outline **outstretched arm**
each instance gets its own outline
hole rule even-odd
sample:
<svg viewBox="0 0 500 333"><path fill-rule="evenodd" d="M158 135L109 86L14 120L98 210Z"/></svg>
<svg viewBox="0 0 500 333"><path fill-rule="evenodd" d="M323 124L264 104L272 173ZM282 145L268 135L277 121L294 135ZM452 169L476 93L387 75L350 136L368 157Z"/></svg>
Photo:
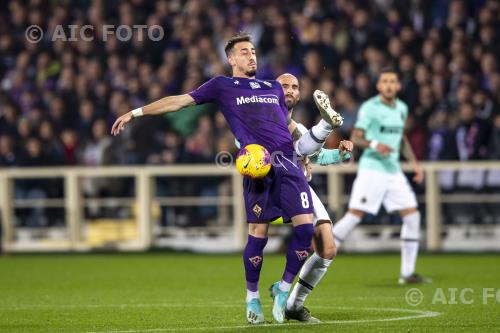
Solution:
<svg viewBox="0 0 500 333"><path fill-rule="evenodd" d="M340 142L338 149L328 149L322 148L317 156L315 156L311 159L314 163L322 165L326 165L337 164L350 160L352 156L351 153L353 149L353 142L346 140Z"/></svg>
<svg viewBox="0 0 500 333"><path fill-rule="evenodd" d="M174 112L179 110L184 107L191 106L196 104L194 99L188 94L184 94L182 95L178 95L165 97L157 101L140 108L130 111L118 118L115 122L112 127L111 134L116 136L123 130L126 123L130 122L133 118L138 117L144 115L156 115L169 112Z"/></svg>
<svg viewBox="0 0 500 333"><path fill-rule="evenodd" d="M420 165L406 136L407 135L403 135L402 149L402 153L408 162L410 162L415 172L415 175L413 179L415 182L419 184L423 182L424 177L424 173Z"/></svg>
<svg viewBox="0 0 500 333"><path fill-rule="evenodd" d="M291 135L292 135L293 142L297 141L302 135L302 133L299 128L299 127L295 121L295 120L292 119L292 114L290 111L286 120L288 126L288 130L289 130Z"/></svg>
<svg viewBox="0 0 500 333"><path fill-rule="evenodd" d="M192 106L196 104L194 99L188 94L179 95L169 96L163 98L157 101L147 105L142 108L143 115L155 115L170 112L174 112L180 109L188 106Z"/></svg>

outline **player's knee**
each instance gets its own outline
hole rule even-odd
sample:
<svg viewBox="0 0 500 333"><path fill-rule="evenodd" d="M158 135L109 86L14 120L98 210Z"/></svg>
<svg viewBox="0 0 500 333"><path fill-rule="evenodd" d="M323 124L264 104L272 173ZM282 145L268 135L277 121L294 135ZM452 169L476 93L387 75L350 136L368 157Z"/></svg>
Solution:
<svg viewBox="0 0 500 333"><path fill-rule="evenodd" d="M259 238L262 238L267 237L268 228L268 224L250 223L248 227L248 235Z"/></svg>
<svg viewBox="0 0 500 333"><path fill-rule="evenodd" d="M361 219L363 218L364 214L364 212L360 210L352 208L350 208L349 207L348 212L356 216Z"/></svg>
<svg viewBox="0 0 500 333"><path fill-rule="evenodd" d="M316 254L322 258L327 260L331 260L335 257L337 252L335 243L332 231L332 222L329 220L323 219L325 220L318 220L315 226L314 243L315 247L314 247Z"/></svg>
<svg viewBox="0 0 500 333"><path fill-rule="evenodd" d="M318 251L318 253L317 253L321 258L331 260L335 258L337 254L337 251L334 243L333 245L325 247Z"/></svg>
<svg viewBox="0 0 500 333"><path fill-rule="evenodd" d="M262 238L251 236L253 235L248 235L247 242L243 255L246 256L248 251L252 252L253 251L262 252L267 244L268 240L267 236Z"/></svg>
<svg viewBox="0 0 500 333"><path fill-rule="evenodd" d="M406 215L404 219L403 220L401 232L401 238L404 239L419 239L420 235L420 214L418 211L411 214Z"/></svg>
<svg viewBox="0 0 500 333"><path fill-rule="evenodd" d="M403 217L404 217L411 214L418 212L418 209L415 207L411 208L404 209L399 211L400 216Z"/></svg>

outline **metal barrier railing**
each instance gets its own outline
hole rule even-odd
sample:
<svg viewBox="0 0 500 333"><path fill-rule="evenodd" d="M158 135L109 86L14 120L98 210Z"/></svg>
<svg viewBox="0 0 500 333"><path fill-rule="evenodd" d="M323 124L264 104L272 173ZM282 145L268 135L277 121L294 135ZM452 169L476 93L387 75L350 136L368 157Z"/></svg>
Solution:
<svg viewBox="0 0 500 333"><path fill-rule="evenodd" d="M17 243L14 236L15 222L15 207L28 207L34 203L33 199L18 200L15 205L13 183L15 179L63 178L64 182L64 199L42 199L40 202L48 207L62 204L65 209L65 219L69 236L66 244L59 246L56 250L71 251L84 251L90 248L82 243L81 230L83 219L83 204L96 199L83 198L81 179L85 177L135 177L135 199L121 199L126 203L134 202L138 208L137 215L138 241L122 248L126 250L141 250L149 248L152 244L153 219L151 214L151 206L154 199L154 177L162 176L207 177L221 176L230 177L231 181L232 196L210 197L171 197L159 200L167 205L203 205L223 202L232 206L233 218L234 248L243 248L246 237L246 227L242 193L243 192L241 177L234 168L224 168L211 165L144 166L88 167L34 168L0 169L0 207L3 233L2 242L4 251L43 250L52 250L50 246L24 248ZM443 171L482 170L500 170L500 162L448 162L430 163L422 163L426 177L425 185L426 221L426 248L433 251L441 249L441 233L442 229L441 212L441 203L446 202L460 203L481 202L500 203L499 194L487 194L480 199L476 196L459 194L445 195L441 194L437 173ZM314 173L327 175L327 194L326 202L329 208L339 216L343 215L346 199L344 192L344 175L357 172L357 164L349 164L341 166L314 167ZM403 171L412 171L408 164L403 164Z"/></svg>

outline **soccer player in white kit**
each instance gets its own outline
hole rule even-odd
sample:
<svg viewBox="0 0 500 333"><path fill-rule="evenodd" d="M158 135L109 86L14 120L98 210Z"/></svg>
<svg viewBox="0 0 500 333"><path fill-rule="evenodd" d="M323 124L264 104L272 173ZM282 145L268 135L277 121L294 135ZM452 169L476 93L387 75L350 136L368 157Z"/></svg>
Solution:
<svg viewBox="0 0 500 333"><path fill-rule="evenodd" d="M335 242L332 231L332 222L326 209L316 193L310 188L314 209L313 219L314 227L314 234L313 238L314 252L307 260L300 271L298 280L288 298L285 313L286 318L307 322L319 322L318 318L314 318L303 304L306 298L325 275L336 254ZM284 90L286 104L289 111L289 128L295 142L303 135L306 135L309 131L301 124L291 120L293 108L298 102L300 98L299 83L296 77L290 74L284 74L276 78ZM313 163L324 165L337 164L349 159L353 148L352 142L346 140L340 142L339 149L321 149L316 156L311 157ZM314 99L319 109L331 108L328 96L317 89L314 93ZM308 182L311 178L311 172L310 161L306 158L305 168L307 172Z"/></svg>
<svg viewBox="0 0 500 333"><path fill-rule="evenodd" d="M403 284L424 282L425 278L414 272L418 253L421 217L417 207L417 202L415 194L400 168L399 159L400 146L403 142L402 154L412 165L415 172L414 182L422 183L424 174L404 133L404 126L408 113L408 106L396 97L401 87L398 74L395 70L388 68L382 70L379 76L377 84L378 95L368 100L361 105L351 138L355 145L365 150L360 159L358 172L354 182L347 212L333 227L337 248L344 241L355 226L360 223L365 213L377 214L382 203L388 212L398 211L402 219L401 240L401 266L399 283Z"/></svg>

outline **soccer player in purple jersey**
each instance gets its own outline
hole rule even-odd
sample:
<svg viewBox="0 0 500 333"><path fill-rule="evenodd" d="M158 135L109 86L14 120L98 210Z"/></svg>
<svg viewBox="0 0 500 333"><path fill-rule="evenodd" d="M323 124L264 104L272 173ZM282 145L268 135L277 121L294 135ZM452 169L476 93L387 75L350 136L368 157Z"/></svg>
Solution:
<svg viewBox="0 0 500 333"><path fill-rule="evenodd" d="M228 61L232 69L232 77L218 76L210 80L188 94L166 97L140 108L131 111L116 120L111 131L113 135L119 134L127 123L135 117L146 115L154 115L177 111L184 107L211 102L218 105L237 140L244 146L254 143L262 145L274 156L273 167L268 175L260 180L244 179L244 196L248 227L248 239L243 255L247 286L246 309L247 321L252 324L263 323L264 317L260 300L258 285L263 259L263 250L267 242L268 223L283 214L291 217L293 228L293 236L286 255L286 266L281 280L272 286L271 292L274 299L272 314L276 322L280 323L284 322L284 312L289 291L293 281L307 257L313 235L313 206L310 191L299 161L294 156L294 146L287 119L288 112L282 87L277 81L256 80L257 60L255 49L248 35L240 34L231 38L226 45L225 50ZM296 148L304 155L312 154L319 149L332 130L342 124L341 118L333 109L319 111L324 119L314 131L310 131L296 143Z"/></svg>

